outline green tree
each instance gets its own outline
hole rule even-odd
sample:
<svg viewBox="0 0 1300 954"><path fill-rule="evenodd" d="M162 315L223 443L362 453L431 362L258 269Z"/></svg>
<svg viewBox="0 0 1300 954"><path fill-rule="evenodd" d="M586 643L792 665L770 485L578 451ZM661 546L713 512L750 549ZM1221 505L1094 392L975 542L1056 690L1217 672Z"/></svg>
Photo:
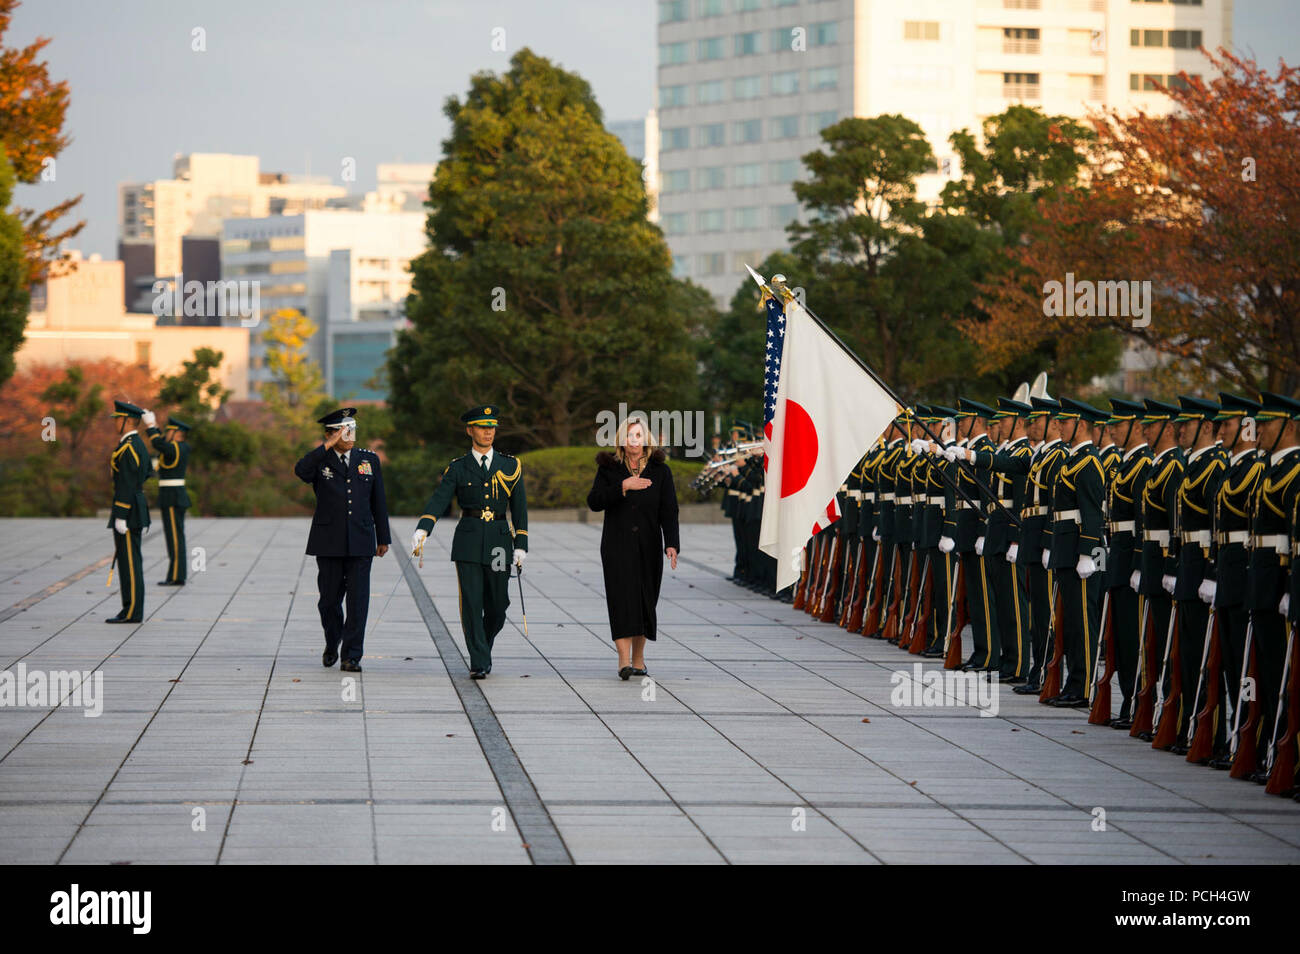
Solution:
<svg viewBox="0 0 1300 954"><path fill-rule="evenodd" d="M280 416L297 423L306 423L325 397L322 373L319 365L306 352L307 344L319 328L314 322L294 309L281 309L270 315L261 337L266 347L266 363L273 380L263 383L260 390L263 399Z"/></svg>
<svg viewBox="0 0 1300 954"><path fill-rule="evenodd" d="M0 386L11 378L15 369L14 354L23 341L29 305L27 286L28 271L24 250L23 228L19 219L7 211L12 197L15 178L13 168L0 145Z"/></svg>
<svg viewBox="0 0 1300 954"><path fill-rule="evenodd" d="M450 97L444 108L453 128L430 190L429 249L412 262L413 288L406 308L411 327L399 335L388 369L398 431L430 442L463 443L458 413L474 403L501 403L504 433L526 447L582 443L594 431L597 413L624 400L641 407L689 408L697 396L695 335L702 334L713 307L704 291L672 277L669 252L659 229L647 220L648 204L639 166L603 126L601 111L586 80L525 49L514 55L507 73L476 73L464 98Z"/></svg>
<svg viewBox="0 0 1300 954"><path fill-rule="evenodd" d="M227 401L233 392L222 385L220 381L213 380L213 372L219 369L224 358L223 352L207 347L201 347L195 350L193 358L182 362L182 371L175 375L160 376L159 402L163 405L174 409L178 417L192 425L210 420L215 410Z"/></svg>

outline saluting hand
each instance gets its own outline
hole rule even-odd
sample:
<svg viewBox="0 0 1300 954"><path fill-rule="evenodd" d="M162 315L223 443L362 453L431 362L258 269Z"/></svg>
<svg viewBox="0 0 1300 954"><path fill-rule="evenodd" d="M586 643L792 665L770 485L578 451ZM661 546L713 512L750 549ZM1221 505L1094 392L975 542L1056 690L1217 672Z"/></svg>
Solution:
<svg viewBox="0 0 1300 954"><path fill-rule="evenodd" d="M342 439L344 428L332 428L329 435L324 442L324 447L328 450L333 449L336 444Z"/></svg>
<svg viewBox="0 0 1300 954"><path fill-rule="evenodd" d="M666 555L668 556L670 563L670 568L675 571L677 564L678 552L676 548L670 547L666 549Z"/></svg>

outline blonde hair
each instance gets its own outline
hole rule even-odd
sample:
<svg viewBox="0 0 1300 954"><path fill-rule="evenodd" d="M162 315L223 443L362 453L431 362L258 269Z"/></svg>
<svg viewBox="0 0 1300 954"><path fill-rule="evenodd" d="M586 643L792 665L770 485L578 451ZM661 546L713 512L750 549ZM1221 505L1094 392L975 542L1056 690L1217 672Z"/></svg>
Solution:
<svg viewBox="0 0 1300 954"><path fill-rule="evenodd" d="M632 425L640 425L643 437L643 447L642 470L655 449L656 443L648 422L642 414L634 414L628 416L620 425L617 431L615 440L617 456L621 464L628 465L628 460L626 448L628 433Z"/></svg>

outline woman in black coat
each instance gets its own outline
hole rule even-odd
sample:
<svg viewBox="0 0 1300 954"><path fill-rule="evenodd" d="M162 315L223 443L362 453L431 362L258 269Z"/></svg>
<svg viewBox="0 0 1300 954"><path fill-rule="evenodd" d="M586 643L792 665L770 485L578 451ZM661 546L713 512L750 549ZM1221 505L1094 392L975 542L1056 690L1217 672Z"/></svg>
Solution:
<svg viewBox="0 0 1300 954"><path fill-rule="evenodd" d="M620 430L615 453L601 452L596 458L598 469L587 501L591 511L605 512L600 550L612 636L619 652L619 678L647 675L644 657L645 640L656 640L656 608L663 571L664 553L675 571L679 547L678 508L671 472L663 451L650 447L649 428L636 418L626 421Z"/></svg>

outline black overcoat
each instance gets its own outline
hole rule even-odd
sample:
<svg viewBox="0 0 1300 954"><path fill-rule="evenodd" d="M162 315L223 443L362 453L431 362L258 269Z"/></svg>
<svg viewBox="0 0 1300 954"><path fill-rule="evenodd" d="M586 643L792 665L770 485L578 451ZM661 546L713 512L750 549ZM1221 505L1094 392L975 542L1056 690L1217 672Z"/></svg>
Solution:
<svg viewBox="0 0 1300 954"><path fill-rule="evenodd" d="M656 608L663 572L663 556L667 548L680 549L677 500L671 472L662 451L656 450L640 475L652 482L650 488L622 493L622 481L632 475L613 453L603 452L597 455L598 468L588 500L590 510L605 513L600 547L612 639L643 636L650 640L656 639Z"/></svg>

